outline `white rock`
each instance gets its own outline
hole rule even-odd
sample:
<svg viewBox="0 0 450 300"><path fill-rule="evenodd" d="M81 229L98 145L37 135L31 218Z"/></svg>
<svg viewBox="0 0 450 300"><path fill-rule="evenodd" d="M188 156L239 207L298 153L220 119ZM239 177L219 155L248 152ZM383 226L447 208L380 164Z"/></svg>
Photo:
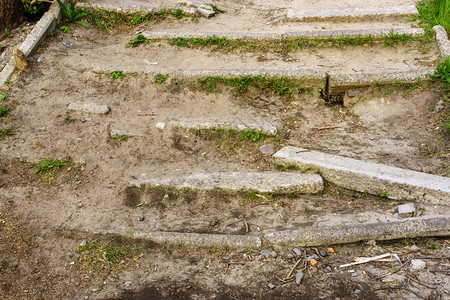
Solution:
<svg viewBox="0 0 450 300"><path fill-rule="evenodd" d="M410 263L410 266L412 270L420 270L425 268L426 266L426 262L422 260L418 259L412 259Z"/></svg>
<svg viewBox="0 0 450 300"><path fill-rule="evenodd" d="M164 123L160 122L156 124L156 128L161 129L161 130L165 129L166 125L166 123Z"/></svg>
<svg viewBox="0 0 450 300"><path fill-rule="evenodd" d="M68 105L68 109L72 111L82 111L90 113L102 114L106 114L112 109L107 105L101 105L93 103L71 103Z"/></svg>
<svg viewBox="0 0 450 300"><path fill-rule="evenodd" d="M414 203L406 203L408 204L399 205L398 208L398 213L401 214L406 214L411 213L415 211L415 207Z"/></svg>

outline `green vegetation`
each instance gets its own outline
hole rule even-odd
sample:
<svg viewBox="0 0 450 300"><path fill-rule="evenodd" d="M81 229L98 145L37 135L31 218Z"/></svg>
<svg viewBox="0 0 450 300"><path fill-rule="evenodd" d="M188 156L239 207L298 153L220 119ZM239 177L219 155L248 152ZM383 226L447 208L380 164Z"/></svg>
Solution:
<svg viewBox="0 0 450 300"><path fill-rule="evenodd" d="M446 29L447 33L450 32L450 0L422 0L417 4L417 8L420 14L413 20L417 20L420 26L422 26L425 30L427 35L432 36L433 32L432 27L436 25L442 25Z"/></svg>
<svg viewBox="0 0 450 300"><path fill-rule="evenodd" d="M44 158L46 159L41 160L36 166L38 174L40 174L47 171L52 171L68 164L68 160L61 160L49 158Z"/></svg>
<svg viewBox="0 0 450 300"><path fill-rule="evenodd" d="M228 86L233 87L235 91L238 95L247 92L251 88L255 89L259 92L267 91L283 96L287 95L291 97L293 96L294 91L298 91L299 93L303 90L300 87L301 82L298 82L288 77L282 76L272 76L264 75L252 76L249 75L245 76L224 77L218 76L209 76L199 79L200 86L210 92L215 92L218 83Z"/></svg>
<svg viewBox="0 0 450 300"><path fill-rule="evenodd" d="M123 142L129 141L127 140L131 137L127 135L118 135L116 136L119 141L125 141Z"/></svg>
<svg viewBox="0 0 450 300"><path fill-rule="evenodd" d="M4 117L8 115L9 111L9 109L8 108L4 106L0 106L0 117Z"/></svg>
<svg viewBox="0 0 450 300"><path fill-rule="evenodd" d="M9 127L5 129L0 129L0 140L4 139L4 137L9 136L15 135L15 133L11 127Z"/></svg>
<svg viewBox="0 0 450 300"><path fill-rule="evenodd" d="M7 94L5 93L1 93L0 96L0 101L5 101L7 98Z"/></svg>
<svg viewBox="0 0 450 300"><path fill-rule="evenodd" d="M11 87L15 84L11 81L9 80L11 79L8 79L3 82Z"/></svg>
<svg viewBox="0 0 450 300"><path fill-rule="evenodd" d="M5 28L5 32L8 38L12 38L13 36L8 28Z"/></svg>
<svg viewBox="0 0 450 300"><path fill-rule="evenodd" d="M379 195L382 201L385 202L389 201L389 194L386 192L383 193Z"/></svg>
<svg viewBox="0 0 450 300"><path fill-rule="evenodd" d="M71 123L73 120L70 115L70 111L68 110L67 110L65 115L64 122L67 124Z"/></svg>
<svg viewBox="0 0 450 300"><path fill-rule="evenodd" d="M245 130L241 132L242 138L240 139L244 140L248 140L249 139L255 141L253 142L259 141L263 141L266 139L266 135L261 131L258 131L258 132L253 129L249 130Z"/></svg>
<svg viewBox="0 0 450 300"><path fill-rule="evenodd" d="M126 46L124 47L136 47L141 45L146 44L149 42L149 39L144 36L145 35L140 34L135 38L130 40Z"/></svg>
<svg viewBox="0 0 450 300"><path fill-rule="evenodd" d="M26 13L33 15L38 14L44 7L44 3L38 1L36 2L32 0L22 0L23 5Z"/></svg>
<svg viewBox="0 0 450 300"><path fill-rule="evenodd" d="M137 246L134 246L122 244L115 244L103 243L98 240L94 240L93 242L78 247L77 251L80 255L79 259L81 262L86 264L91 268L92 272L98 273L110 269L112 266L124 263L128 260L133 259L144 253L144 249Z"/></svg>
<svg viewBox="0 0 450 300"><path fill-rule="evenodd" d="M447 57L445 60L440 62L435 71L434 74L430 75L431 78L435 80L439 80L445 83L446 83L447 89L449 89L450 87L450 57Z"/></svg>
<svg viewBox="0 0 450 300"><path fill-rule="evenodd" d="M114 71L110 73L111 78L114 79L118 79L123 80L124 75L123 71L117 70L119 71Z"/></svg>
<svg viewBox="0 0 450 300"><path fill-rule="evenodd" d="M220 9L215 5L211 3L210 5L209 3L209 5L216 14L226 13L226 11Z"/></svg>
<svg viewBox="0 0 450 300"><path fill-rule="evenodd" d="M431 248L429 249L435 250L439 249L439 245L432 243L429 247Z"/></svg>
<svg viewBox="0 0 450 300"><path fill-rule="evenodd" d="M156 73L155 79L155 83L159 84L163 84L169 77L169 75L168 74L164 74L158 73L157 75Z"/></svg>
<svg viewBox="0 0 450 300"><path fill-rule="evenodd" d="M70 34L71 32L70 28L67 26L61 26L60 30L61 29L64 33L66 33Z"/></svg>
<svg viewBox="0 0 450 300"><path fill-rule="evenodd" d="M176 19L181 20L179 19L183 18L184 14L183 10L179 8L177 10L176 8L173 12L172 10L173 17L174 15Z"/></svg>
<svg viewBox="0 0 450 300"><path fill-rule="evenodd" d="M89 23L85 21L79 20L82 18L86 16L88 14L81 9L76 9L69 1L67 5L65 5L60 1L62 0L56 0L61 8L61 9L66 17L66 18L69 23L73 23L78 24L84 26L89 26Z"/></svg>

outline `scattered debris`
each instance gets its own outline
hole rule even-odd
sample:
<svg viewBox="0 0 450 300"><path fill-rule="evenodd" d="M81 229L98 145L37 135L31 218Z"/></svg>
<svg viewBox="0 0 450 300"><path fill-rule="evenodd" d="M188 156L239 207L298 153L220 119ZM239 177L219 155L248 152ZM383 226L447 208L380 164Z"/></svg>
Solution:
<svg viewBox="0 0 450 300"><path fill-rule="evenodd" d="M311 259L310 262L311 266L313 266L317 264L317 260L315 259Z"/></svg>

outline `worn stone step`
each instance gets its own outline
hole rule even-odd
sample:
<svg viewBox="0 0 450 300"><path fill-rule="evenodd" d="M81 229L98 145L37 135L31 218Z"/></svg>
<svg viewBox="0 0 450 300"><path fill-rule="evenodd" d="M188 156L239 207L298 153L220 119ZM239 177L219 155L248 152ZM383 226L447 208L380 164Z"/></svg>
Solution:
<svg viewBox="0 0 450 300"><path fill-rule="evenodd" d="M301 193L317 193L323 190L323 180L321 176L316 174L283 173L281 172L233 172L229 173L221 172L216 173L204 173L189 175L185 175L168 178L139 180L134 180L130 182L129 187L156 187L160 186L181 189L191 189L204 191L217 190L223 190L233 192L247 192L256 191L266 193L286 194L294 192Z"/></svg>
<svg viewBox="0 0 450 300"><path fill-rule="evenodd" d="M416 36L425 34L425 30L422 28L388 28L384 29L372 29L346 30L342 29L336 30L309 30L272 32L236 32L218 31L214 32L208 31L188 31L184 30L158 31L145 31L140 33L149 39L168 39L181 37L182 38L198 38L221 37L225 37L231 40L249 39L264 40L272 39L295 38L303 37L304 38L326 38L330 37L339 38L345 37L370 36L374 38L382 38L391 34L408 35Z"/></svg>
<svg viewBox="0 0 450 300"><path fill-rule="evenodd" d="M387 6L357 7L322 8L302 9L289 9L286 16L289 20L306 21L330 19L364 18L373 17L393 17L404 16L417 15L418 11L415 5L385 5Z"/></svg>
<svg viewBox="0 0 450 300"><path fill-rule="evenodd" d="M443 177L415 171L403 169L373 162L365 161L299 148L290 146L282 148L272 156L276 162L282 164L293 164L305 169L310 168L321 171L323 178L341 187L362 192L366 191L371 194L380 195L384 193L390 198L401 200L423 200L437 203L441 201L449 202L450 198L450 178Z"/></svg>

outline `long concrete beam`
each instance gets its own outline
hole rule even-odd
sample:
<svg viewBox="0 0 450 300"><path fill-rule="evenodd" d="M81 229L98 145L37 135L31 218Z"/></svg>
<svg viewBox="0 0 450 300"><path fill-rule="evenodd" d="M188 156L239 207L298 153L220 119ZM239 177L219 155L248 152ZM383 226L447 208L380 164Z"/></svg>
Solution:
<svg viewBox="0 0 450 300"><path fill-rule="evenodd" d="M387 193L391 199L406 200L423 200L437 203L443 201L450 202L450 178L409 170L399 168L373 162L365 161L299 148L289 146L283 148L274 154L273 158L277 163L289 165L293 164L303 168L311 168L315 170L319 170L325 179L339 186L353 190L378 195Z"/></svg>

